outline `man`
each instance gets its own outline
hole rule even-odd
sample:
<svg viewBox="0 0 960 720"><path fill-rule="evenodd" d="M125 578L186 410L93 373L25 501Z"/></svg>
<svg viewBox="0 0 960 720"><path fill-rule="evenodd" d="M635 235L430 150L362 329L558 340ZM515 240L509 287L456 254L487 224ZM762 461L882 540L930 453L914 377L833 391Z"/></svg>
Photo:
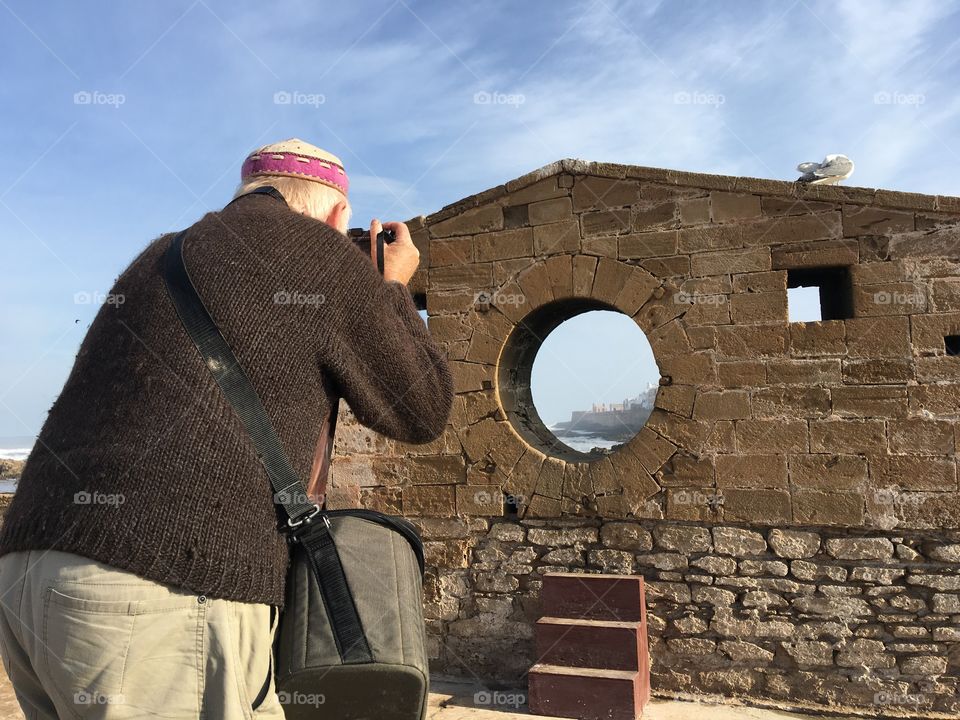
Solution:
<svg viewBox="0 0 960 720"><path fill-rule="evenodd" d="M173 235L153 241L120 276L83 342L74 367L41 432L0 532L0 637L4 664L28 718L283 718L283 710L272 685L271 650L278 608L283 604L287 552L266 475L243 428L181 324L162 280L162 259ZM300 478L310 477L322 422L336 394L344 397L361 423L391 438L418 444L440 435L452 406L452 381L444 355L430 337L405 285L418 265L419 256L404 223L386 223L397 239L385 248L384 276L345 234L349 218L348 181L340 160L318 148L295 139L262 148L246 158L236 199L219 212L208 213L187 231L183 256L194 285L257 390ZM283 196L249 192L266 184Z"/></svg>

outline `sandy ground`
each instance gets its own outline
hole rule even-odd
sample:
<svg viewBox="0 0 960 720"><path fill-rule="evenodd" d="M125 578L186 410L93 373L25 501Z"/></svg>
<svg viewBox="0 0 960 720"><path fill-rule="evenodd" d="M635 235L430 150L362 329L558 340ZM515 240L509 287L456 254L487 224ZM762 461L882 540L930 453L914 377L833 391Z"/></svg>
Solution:
<svg viewBox="0 0 960 720"><path fill-rule="evenodd" d="M428 720L531 720L531 716L524 706L504 708L477 707L474 700L475 694L480 688L465 682L438 679L433 681ZM642 720L808 720L821 716L803 715L731 705L716 705L704 703L662 700L655 699L648 706ZM24 720L14 695L13 689L4 673L0 673L0 720ZM835 720L854 720L851 718L839 718L831 716Z"/></svg>

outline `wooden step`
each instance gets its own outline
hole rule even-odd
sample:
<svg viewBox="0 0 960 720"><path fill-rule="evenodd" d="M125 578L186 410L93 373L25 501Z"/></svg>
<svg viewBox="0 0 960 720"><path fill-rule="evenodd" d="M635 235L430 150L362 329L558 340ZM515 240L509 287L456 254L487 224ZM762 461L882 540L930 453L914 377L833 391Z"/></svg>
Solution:
<svg viewBox="0 0 960 720"><path fill-rule="evenodd" d="M541 608L543 616L562 618L628 622L645 622L644 600L644 583L642 577L604 574L548 573L543 576L543 586L541 592Z"/></svg>
<svg viewBox="0 0 960 720"><path fill-rule="evenodd" d="M535 664L529 672L529 707L532 713L584 720L637 720L649 695L649 686L642 681L641 673L633 671L574 668L545 664Z"/></svg>
<svg viewBox="0 0 960 720"><path fill-rule="evenodd" d="M643 625L639 622L606 621L545 617L537 621L535 629L535 657L537 663L556 666L631 671L637 671L646 667L646 645Z"/></svg>

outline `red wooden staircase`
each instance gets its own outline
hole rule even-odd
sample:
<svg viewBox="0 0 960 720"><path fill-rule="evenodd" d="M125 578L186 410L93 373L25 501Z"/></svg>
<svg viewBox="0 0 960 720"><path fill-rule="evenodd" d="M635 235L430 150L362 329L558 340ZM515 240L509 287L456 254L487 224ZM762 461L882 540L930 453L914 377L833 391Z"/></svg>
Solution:
<svg viewBox="0 0 960 720"><path fill-rule="evenodd" d="M536 662L528 673L530 710L535 714L591 720L637 720L650 696L649 669L644 584L642 576L552 573L544 576L541 601L543 615L537 622L535 633Z"/></svg>

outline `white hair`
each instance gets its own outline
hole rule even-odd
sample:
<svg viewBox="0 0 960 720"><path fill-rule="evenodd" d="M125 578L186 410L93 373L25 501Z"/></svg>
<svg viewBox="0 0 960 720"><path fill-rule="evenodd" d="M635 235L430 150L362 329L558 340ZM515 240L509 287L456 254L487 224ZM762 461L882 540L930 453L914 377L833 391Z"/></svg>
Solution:
<svg viewBox="0 0 960 720"><path fill-rule="evenodd" d="M348 227L352 209L349 202L341 192L323 183L289 176L271 175L251 177L240 184L234 194L234 199L260 187L269 186L273 187L281 193L291 209L321 221L326 221L330 213L339 202L347 202L345 223Z"/></svg>

